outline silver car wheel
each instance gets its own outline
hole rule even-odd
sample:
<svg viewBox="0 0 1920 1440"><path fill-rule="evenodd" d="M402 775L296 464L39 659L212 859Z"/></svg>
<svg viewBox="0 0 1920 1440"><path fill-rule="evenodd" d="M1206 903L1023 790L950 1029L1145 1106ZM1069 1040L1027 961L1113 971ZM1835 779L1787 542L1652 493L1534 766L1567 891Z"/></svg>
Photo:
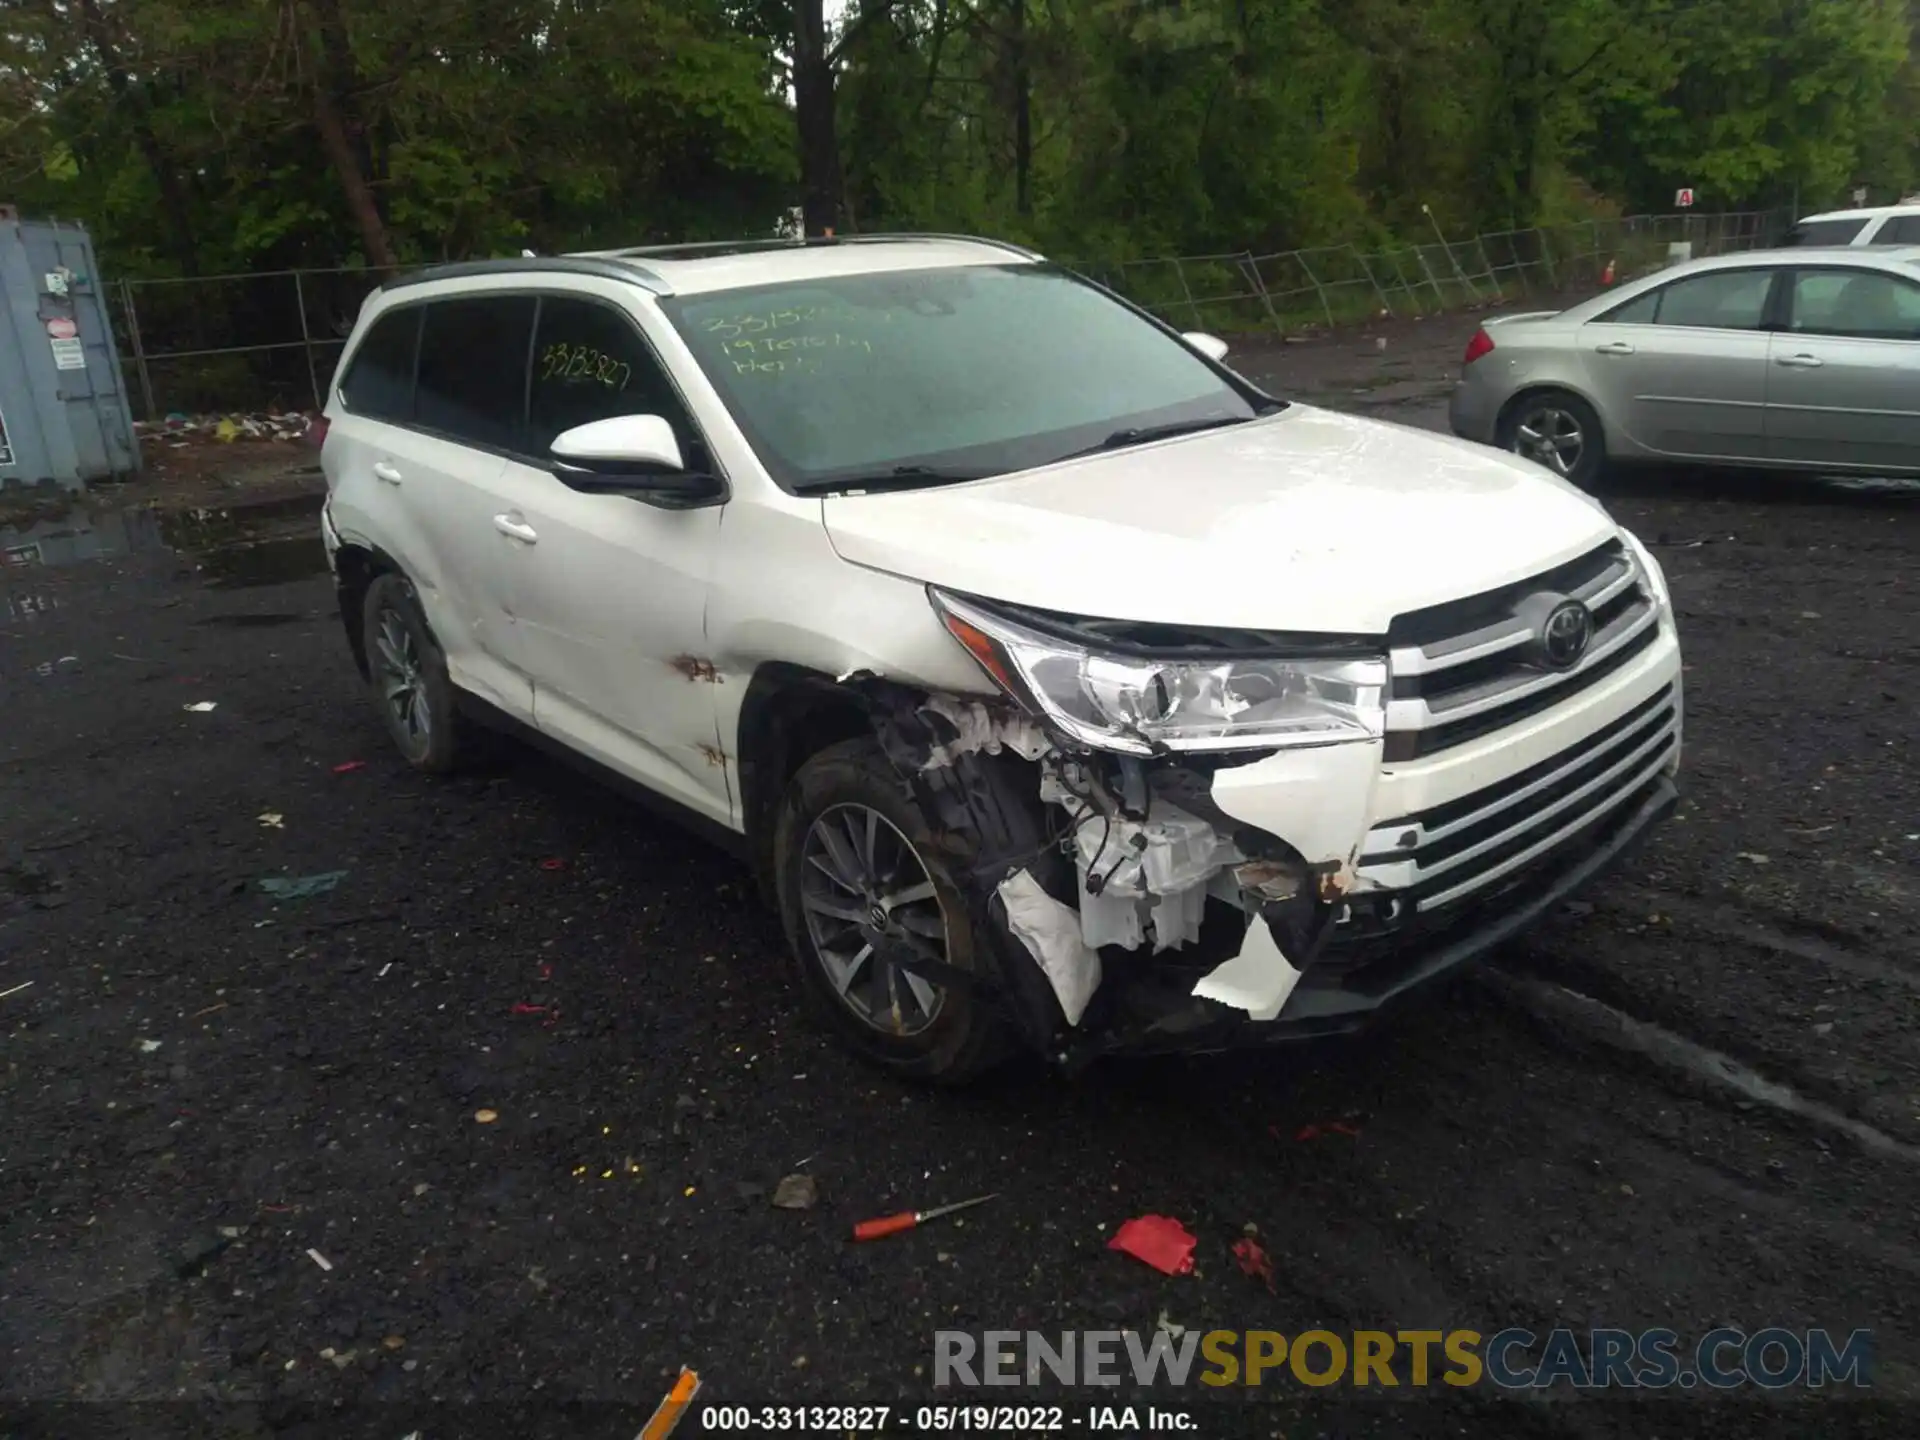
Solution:
<svg viewBox="0 0 1920 1440"><path fill-rule="evenodd" d="M1577 469L1586 447L1585 431L1578 418L1566 410L1549 404L1528 411L1521 416L1513 433L1512 449L1516 453L1540 463L1563 477L1571 476Z"/></svg>
<svg viewBox="0 0 1920 1440"><path fill-rule="evenodd" d="M388 606L379 613L374 657L377 679L393 732L410 759L425 754L432 740L431 702L425 674L411 629L398 611Z"/></svg>
<svg viewBox="0 0 1920 1440"><path fill-rule="evenodd" d="M812 947L836 994L853 1014L876 1031L898 1038L920 1034L933 1024L945 1004L946 990L899 966L893 958L903 951L944 962L948 959L946 920L927 868L905 836L880 813L856 802L831 806L814 819L803 842L800 899Z"/></svg>

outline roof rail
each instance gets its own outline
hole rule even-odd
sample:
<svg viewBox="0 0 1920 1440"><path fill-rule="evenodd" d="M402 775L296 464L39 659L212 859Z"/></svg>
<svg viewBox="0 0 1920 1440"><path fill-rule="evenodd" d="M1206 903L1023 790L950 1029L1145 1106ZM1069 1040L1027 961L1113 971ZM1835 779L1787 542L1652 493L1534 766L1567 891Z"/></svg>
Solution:
<svg viewBox="0 0 1920 1440"><path fill-rule="evenodd" d="M531 256L451 262L427 266L390 277L379 287L384 291L435 281L471 278L493 275L536 274L564 274L616 280L638 284L658 295L670 295L673 289L660 276L642 266L618 259L613 251L602 255Z"/></svg>
<svg viewBox="0 0 1920 1440"><path fill-rule="evenodd" d="M926 241L971 243L1002 250L1028 260L1039 260L1044 257L1029 249L1003 240L973 235L926 232L898 232L789 238L779 237L671 243L575 253L578 257L616 259L654 257L665 259L711 257L767 251L861 244Z"/></svg>

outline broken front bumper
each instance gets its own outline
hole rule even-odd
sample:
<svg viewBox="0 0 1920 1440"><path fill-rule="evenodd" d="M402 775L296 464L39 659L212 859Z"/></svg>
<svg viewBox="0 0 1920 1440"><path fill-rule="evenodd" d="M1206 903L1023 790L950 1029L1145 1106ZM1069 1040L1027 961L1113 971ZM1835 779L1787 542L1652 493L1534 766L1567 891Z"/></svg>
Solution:
<svg viewBox="0 0 1920 1440"><path fill-rule="evenodd" d="M1629 793L1620 805L1445 918L1389 931L1356 916L1382 914L1406 899L1392 891L1369 892L1358 910L1352 906L1328 928L1324 946L1307 965L1277 1019L1260 1021L1233 1007L1200 999L1131 1027L1123 1023L1077 1039L1074 1058L1089 1059L1102 1054L1196 1053L1351 1034L1367 1027L1414 993L1444 979L1470 961L1516 937L1617 862L1677 806L1674 781L1663 773Z"/></svg>

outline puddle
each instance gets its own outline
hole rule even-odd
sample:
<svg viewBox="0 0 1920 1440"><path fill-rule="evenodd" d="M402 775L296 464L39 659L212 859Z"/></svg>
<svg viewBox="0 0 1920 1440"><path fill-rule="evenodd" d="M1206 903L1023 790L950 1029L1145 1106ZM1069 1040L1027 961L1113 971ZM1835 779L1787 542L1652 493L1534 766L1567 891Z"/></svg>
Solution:
<svg viewBox="0 0 1920 1440"><path fill-rule="evenodd" d="M82 504L63 514L0 527L0 578L11 579L36 569L71 565L104 558L171 553L197 569L212 589L242 588L280 583L326 572L326 561L316 519L324 496L313 493L224 508L160 511L149 508L90 508ZM10 615L22 606L30 614L39 596L10 596L6 602Z"/></svg>

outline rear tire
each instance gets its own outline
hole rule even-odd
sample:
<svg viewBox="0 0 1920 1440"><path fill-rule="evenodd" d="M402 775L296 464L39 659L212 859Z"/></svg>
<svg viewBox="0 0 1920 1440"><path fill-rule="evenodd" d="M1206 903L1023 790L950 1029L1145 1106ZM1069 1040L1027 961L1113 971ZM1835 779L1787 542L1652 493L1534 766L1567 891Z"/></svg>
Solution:
<svg viewBox="0 0 1920 1440"><path fill-rule="evenodd" d="M1501 448L1531 460L1582 489L1592 489L1599 480L1606 463L1604 434L1596 411L1580 397L1564 390L1542 390L1525 395L1511 405L1499 424L1498 443Z"/></svg>
<svg viewBox="0 0 1920 1440"><path fill-rule="evenodd" d="M832 745L804 762L788 789L775 826L774 864L780 912L801 985L813 1007L842 1042L865 1059L905 1078L951 1084L972 1080L1007 1058L1013 1048L1011 1026L987 1001L957 985L935 985L888 961L903 945L991 982L996 974L985 939L975 933L971 912L922 817L877 741L866 736Z"/></svg>
<svg viewBox="0 0 1920 1440"><path fill-rule="evenodd" d="M426 773L446 774L460 767L475 749L470 728L458 712L456 691L448 675L444 655L435 641L411 582L403 575L388 572L372 579L363 599L363 627L371 691L391 737L409 765Z"/></svg>

